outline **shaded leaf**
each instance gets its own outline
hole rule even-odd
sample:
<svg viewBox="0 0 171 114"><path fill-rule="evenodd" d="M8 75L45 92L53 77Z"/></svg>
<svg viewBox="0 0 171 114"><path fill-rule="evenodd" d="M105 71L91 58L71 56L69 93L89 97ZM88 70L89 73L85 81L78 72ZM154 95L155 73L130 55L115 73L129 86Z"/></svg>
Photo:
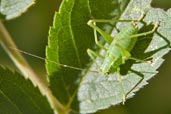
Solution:
<svg viewBox="0 0 171 114"><path fill-rule="evenodd" d="M64 0L60 8L60 11L55 14L54 22L52 27L50 28L49 35L49 39L47 49L47 58L48 60L46 64L49 79L51 88L54 94L67 109L71 108L75 110L79 110L79 104L77 100L77 91L81 80L84 75L81 75L79 70L72 69L63 67L59 65L53 63L50 61L54 61L58 63L67 65L81 68L85 68L89 62L89 58L86 52L88 48L94 48L94 41L93 30L89 27L87 25L88 20L95 18L100 18L117 19L125 7L125 4L129 2L126 0L111 0L105 1L93 0L87 1L89 0ZM112 24L105 25L108 32L111 31ZM99 26L105 26L104 25Z"/></svg>
<svg viewBox="0 0 171 114"><path fill-rule="evenodd" d="M3 114L53 114L53 112L48 103L45 97L43 97L38 89L34 87L30 81L29 80L25 80L24 77L17 73L14 73L7 69L0 67L0 113Z"/></svg>
<svg viewBox="0 0 171 114"><path fill-rule="evenodd" d="M34 4L34 0L1 0L0 3L0 11L1 19L3 19L8 20L19 16L24 12L33 4Z"/></svg>
<svg viewBox="0 0 171 114"><path fill-rule="evenodd" d="M142 59L149 57L153 57L153 63L145 62L136 64L131 61L127 61L127 63L121 67L121 74L125 74L122 77L122 81L125 95L142 79L139 75L144 76L144 80L129 94L128 94L127 98L133 97L134 93L148 83L147 81L153 77L157 73L156 69L157 70L164 60L161 58L171 50L168 46L171 41L171 31L170 33L171 27L171 12L170 8L167 12L161 9L155 9L150 6L151 0L132 0L128 5L124 13L122 14L121 19L129 20L128 19L134 20L139 18L143 11L146 13L144 20L147 25L142 25L142 22L137 24L143 28L138 32L142 33L142 32L151 30L156 22L161 22L157 32L151 35L144 37L140 37L136 45L132 51L132 56L137 58ZM118 79L117 74L110 75L106 77L99 74L96 74L91 72L87 72L87 73L83 80L79 89L79 93L78 94L80 103L80 107L81 113L92 113L98 110L108 108L109 106L118 104L122 102L122 98L123 92L121 88L122 87ZM97 70L98 68L96 65L96 63L100 63L104 61L97 59L95 64L94 63L89 70ZM121 29L128 24L127 23L118 23L116 28ZM112 36L115 36L116 32L114 30ZM124 72L127 70L126 75ZM150 22L154 23L151 25ZM132 69L132 71L129 70Z"/></svg>

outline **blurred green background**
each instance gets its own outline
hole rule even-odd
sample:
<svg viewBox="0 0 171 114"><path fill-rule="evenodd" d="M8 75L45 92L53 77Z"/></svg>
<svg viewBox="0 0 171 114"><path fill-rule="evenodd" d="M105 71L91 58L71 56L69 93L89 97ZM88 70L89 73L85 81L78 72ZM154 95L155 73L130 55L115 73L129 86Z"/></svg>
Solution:
<svg viewBox="0 0 171 114"><path fill-rule="evenodd" d="M20 17L9 21L4 23L7 29L13 38L19 49L26 51L30 53L38 55L42 57L45 57L45 47L47 44L47 39L49 27L52 25L54 12L57 11L60 4L60 0L37 0L35 5L33 6L25 13ZM146 86L138 92L137 93L134 97L134 98L129 99L124 106L120 105L114 107L114 106L107 110L103 110L96 113L97 114L171 114L171 52L164 57L165 61L160 68L157 76L149 81L149 85ZM28 56L25 55L30 64L32 65L35 70L40 70L39 75L40 73L40 76L44 77L45 71L44 65L44 61ZM16 68L11 61L8 56L4 51L0 45L0 65L6 66L12 69ZM161 8L165 10L166 10L171 7L171 0L153 0L152 5L153 7L157 8Z"/></svg>

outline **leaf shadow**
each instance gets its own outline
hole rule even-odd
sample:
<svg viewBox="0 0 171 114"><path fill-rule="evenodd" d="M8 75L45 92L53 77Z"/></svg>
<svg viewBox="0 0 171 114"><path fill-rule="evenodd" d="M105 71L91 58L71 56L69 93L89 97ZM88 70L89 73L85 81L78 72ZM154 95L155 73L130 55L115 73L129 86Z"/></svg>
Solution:
<svg viewBox="0 0 171 114"><path fill-rule="evenodd" d="M77 94L75 94L77 91L77 87L79 83L78 84L75 80L75 85L70 85L71 82L70 81L72 81L70 77L67 77L72 74L73 75L78 76L79 73L80 75L80 71L78 70L62 67L61 67L59 71L56 71L49 76L50 77L51 85L50 83L49 87L52 91L53 95L57 98L64 107L64 109L65 107L67 111L68 109L66 108L71 108L71 110L70 111L74 113L77 112L79 112L79 102L77 98L78 98ZM67 79L63 78L66 76L68 80L68 81L63 81ZM55 85L55 89L54 87Z"/></svg>
<svg viewBox="0 0 171 114"><path fill-rule="evenodd" d="M131 52L131 56L137 59L142 60L152 60L152 55L153 55L159 51L168 47L170 45L168 44L169 42L166 37L165 37L161 34L159 32L155 32L158 36L162 37L167 43L166 45L154 50L147 52L145 52L148 47L150 44L152 40L154 33L152 34L148 34L150 35L138 37L138 39L134 47ZM120 66L120 71L121 75L125 75L128 74L128 71L131 71L131 66L132 68L133 64L137 64L138 63L134 60L129 59L129 60L126 61L126 63ZM150 24L151 25L145 25L140 29L138 33L141 33L149 31L153 29L154 25Z"/></svg>
<svg viewBox="0 0 171 114"><path fill-rule="evenodd" d="M163 1L159 0L152 0L151 5L152 7L156 8L160 8L166 11L170 8L171 8L171 1L169 0L161 0Z"/></svg>

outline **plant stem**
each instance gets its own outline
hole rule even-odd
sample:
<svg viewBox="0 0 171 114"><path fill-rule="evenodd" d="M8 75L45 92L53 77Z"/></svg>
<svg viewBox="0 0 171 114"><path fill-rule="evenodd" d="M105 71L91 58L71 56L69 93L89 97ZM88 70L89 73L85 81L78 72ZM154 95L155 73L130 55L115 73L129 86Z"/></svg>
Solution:
<svg viewBox="0 0 171 114"><path fill-rule="evenodd" d="M0 43L10 57L12 59L14 63L25 77L26 79L30 79L34 86L38 86L38 87L42 94L46 96L51 106L54 110L55 114L67 114L67 112L65 112L63 106L53 95L51 91L48 87L39 76L36 75L36 74L24 58L18 51L17 51L13 49L17 49L17 47L13 41L11 37L4 26L3 25L1 21L0 22Z"/></svg>

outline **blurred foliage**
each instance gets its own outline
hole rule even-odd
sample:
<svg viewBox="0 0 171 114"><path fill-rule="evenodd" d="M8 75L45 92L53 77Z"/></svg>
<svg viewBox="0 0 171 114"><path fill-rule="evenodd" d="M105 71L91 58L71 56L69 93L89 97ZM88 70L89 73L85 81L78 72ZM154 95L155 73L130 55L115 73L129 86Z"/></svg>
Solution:
<svg viewBox="0 0 171 114"><path fill-rule="evenodd" d="M47 43L47 39L49 27L52 25L53 20L54 12L58 10L60 4L60 0L56 0L48 1L37 0L35 5L34 5L25 13L21 16L12 20L4 22L4 23L6 27L19 49L38 55L44 57L45 55L45 47ZM45 72L44 65L44 61L30 57L31 56L26 56L26 57L30 63L31 63L34 68L39 68L40 72L44 72L39 74L44 74ZM15 67L12 62L2 48L0 48L0 53L1 57L0 59L0 63L12 68L16 68Z"/></svg>
<svg viewBox="0 0 171 114"><path fill-rule="evenodd" d="M54 114L52 109L51 108L48 101L47 101L46 97L41 94L38 88L33 85L30 80L26 80L22 75L16 72L12 72L8 69L0 66L0 73L1 71L0 78L0 113L3 114L43 114Z"/></svg>
<svg viewBox="0 0 171 114"><path fill-rule="evenodd" d="M54 11L57 11L60 4L60 0L37 0L35 5L33 6L25 13L22 16L4 23L6 24L5 25L11 35L19 48L25 51L44 57L45 51L45 47L47 43L47 39L48 33L49 28L52 24L53 19ZM171 89L170 91L171 83L171 69L170 71L171 63L171 53L170 53L165 56L165 61L161 67L160 66L159 72L157 76L151 80L149 81L149 85L145 86L145 88L138 92L134 98L129 99L124 106L120 105L120 106L111 107L110 109L97 112L96 114L138 114L136 113L143 114L171 114L171 103L170 105L171 100L170 95L171 97ZM44 69L44 61L36 59L37 58L28 57L27 55L27 58L34 68L35 69L40 71L40 74L44 74L45 70ZM165 10L171 8L171 1L169 0L153 0L152 5L155 8L161 8ZM14 66L12 62L5 53L3 49L0 46L0 64L14 68Z"/></svg>

